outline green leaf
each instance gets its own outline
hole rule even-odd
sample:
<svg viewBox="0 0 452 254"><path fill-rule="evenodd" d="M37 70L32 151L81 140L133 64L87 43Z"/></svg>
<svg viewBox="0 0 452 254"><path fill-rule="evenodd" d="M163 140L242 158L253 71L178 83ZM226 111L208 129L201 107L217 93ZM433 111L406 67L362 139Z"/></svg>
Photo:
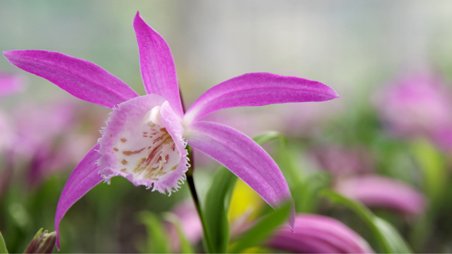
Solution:
<svg viewBox="0 0 452 254"><path fill-rule="evenodd" d="M7 254L8 252L5 241L4 240L2 233L0 231L0 253L5 253Z"/></svg>
<svg viewBox="0 0 452 254"><path fill-rule="evenodd" d="M181 223L177 216L173 214L169 213L165 215L165 219L169 221L175 228L179 239L179 244L180 248L179 252L182 253L195 253L195 252L192 247L191 244L184 233L181 226Z"/></svg>
<svg viewBox="0 0 452 254"><path fill-rule="evenodd" d="M444 189L447 185L447 173L444 159L440 152L430 143L424 140L419 140L413 144L412 151L424 175L424 183L425 189L432 203L436 205Z"/></svg>
<svg viewBox="0 0 452 254"><path fill-rule="evenodd" d="M393 253L410 253L412 252L405 242L401 237L393 226L389 223L381 218L375 216L374 221L374 223L379 230L384 236Z"/></svg>
<svg viewBox="0 0 452 254"><path fill-rule="evenodd" d="M227 212L229 208L230 195L235 184L237 177L224 167L222 167L216 173L206 197L204 212L205 220L208 239L206 239L207 245L209 249L209 252L218 253L226 252L227 245L229 240L229 227L227 217Z"/></svg>
<svg viewBox="0 0 452 254"><path fill-rule="evenodd" d="M169 241L166 235L166 230L162 225L157 217L153 214L149 212L142 212L140 215L140 221L146 226L148 234L148 238L144 252L149 253L170 253Z"/></svg>
<svg viewBox="0 0 452 254"><path fill-rule="evenodd" d="M221 253L226 251L229 240L229 226L227 216L228 209L229 209L231 193L236 182L237 177L224 167L221 167L215 175L211 185L206 195L204 207L204 219L206 231L204 235L207 251L212 253ZM255 137L254 140L259 144L263 144L277 139L282 136L276 132L269 132Z"/></svg>
<svg viewBox="0 0 452 254"><path fill-rule="evenodd" d="M371 233L375 241L378 248L378 252L389 253L412 253L408 246L403 239L395 229L389 223L382 219L376 216L366 207L360 203L350 199L340 194L330 191L326 190L321 194L325 197L331 201L342 205L353 211L353 212L357 214L367 227Z"/></svg>
<svg viewBox="0 0 452 254"><path fill-rule="evenodd" d="M285 177L290 187L297 186L302 182L302 177L300 165L300 157L299 155L301 151L296 147L289 144L287 140L284 136L280 135L278 141L279 139L279 145L276 153L275 158Z"/></svg>
<svg viewBox="0 0 452 254"><path fill-rule="evenodd" d="M305 175L304 180L297 184L292 192L295 200L296 208L297 213L315 213L320 199L319 196L323 189L327 189L330 185L330 177L326 172L322 171L312 172Z"/></svg>
<svg viewBox="0 0 452 254"><path fill-rule="evenodd" d="M261 145L267 143L281 138L282 136L282 134L278 132L274 131L270 131L263 134L255 136L253 139L255 142Z"/></svg>
<svg viewBox="0 0 452 254"><path fill-rule="evenodd" d="M286 203L281 206L277 208L273 211L260 219L260 220L244 233L240 235L236 241L232 245L229 252L233 253L237 253L242 251L248 248L253 247L258 245L267 239L273 232L276 229L285 222L286 222L290 215L292 206L291 203Z"/></svg>

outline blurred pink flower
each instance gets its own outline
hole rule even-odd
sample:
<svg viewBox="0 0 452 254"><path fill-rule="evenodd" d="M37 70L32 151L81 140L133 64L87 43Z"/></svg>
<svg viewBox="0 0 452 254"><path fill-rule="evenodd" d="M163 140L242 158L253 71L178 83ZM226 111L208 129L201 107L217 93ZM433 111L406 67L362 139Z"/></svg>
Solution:
<svg viewBox="0 0 452 254"><path fill-rule="evenodd" d="M338 181L336 188L337 191L350 198L357 200L370 207L385 208L393 210L408 215L417 215L423 212L425 208L425 201L424 196L409 185L393 179L379 176L359 176Z"/></svg>
<svg viewBox="0 0 452 254"><path fill-rule="evenodd" d="M16 75L4 73L0 72L0 97L11 95L23 89L23 83L21 78ZM0 153L3 153L6 149L10 147L13 139L13 132L11 124L11 121L7 115L0 111Z"/></svg>
<svg viewBox="0 0 452 254"><path fill-rule="evenodd" d="M387 124L390 129L394 134L405 137L413 137L422 136L441 142L444 136L450 141L444 144L452 143L452 115L449 113L452 108L452 93L439 77L430 73L423 73L404 76L385 89L377 98L377 106L383 123Z"/></svg>
<svg viewBox="0 0 452 254"><path fill-rule="evenodd" d="M320 170L324 170L330 172L334 177L341 178L351 175L373 172L373 160L369 152L363 147L345 147L335 144L329 144L316 147L310 151L310 154L316 163L317 163Z"/></svg>
<svg viewBox="0 0 452 254"><path fill-rule="evenodd" d="M0 72L0 96L5 96L13 94L20 91L24 88L24 84L23 83L22 78L16 75L3 73Z"/></svg>
<svg viewBox="0 0 452 254"><path fill-rule="evenodd" d="M19 106L14 112L14 138L10 149L13 155L15 161L26 161L25 175L27 182L31 187L37 186L47 177L57 172L60 172L76 164L97 137L90 137L81 133L77 129L79 120L78 116L83 108L80 107L79 103L71 100L65 101L61 100L44 104L40 104L32 103ZM96 125L96 122L91 122L90 125Z"/></svg>
<svg viewBox="0 0 452 254"><path fill-rule="evenodd" d="M274 249L297 253L373 253L367 242L360 236L348 227L336 219L320 215L308 215L302 214L295 217L295 225L293 230L287 226L282 228L275 233L268 242L268 246Z"/></svg>
<svg viewBox="0 0 452 254"><path fill-rule="evenodd" d="M5 192L9 185L13 170L10 149L13 143L14 137L14 133L13 128L11 124L11 119L0 110L0 156L3 157L3 164L0 169L0 197ZM7 96L11 95L23 89L23 83L21 78L15 75L3 73L0 73L0 97Z"/></svg>
<svg viewBox="0 0 452 254"><path fill-rule="evenodd" d="M24 156L33 156L35 152L45 146L50 146L55 137L66 133L68 129L74 121L74 115L75 105L68 102L55 102L42 105L32 103L20 105L14 113L15 118L14 123L16 131L16 135L14 149L15 152Z"/></svg>
<svg viewBox="0 0 452 254"><path fill-rule="evenodd" d="M202 225L194 205L192 201L185 201L180 203L173 209L171 213L176 216L176 217L180 222L181 229L184 234L189 242L194 245L198 243L202 239L203 233ZM171 243L171 247L174 252L179 252L180 243L178 239L175 227L172 224L167 227L169 234L173 240Z"/></svg>

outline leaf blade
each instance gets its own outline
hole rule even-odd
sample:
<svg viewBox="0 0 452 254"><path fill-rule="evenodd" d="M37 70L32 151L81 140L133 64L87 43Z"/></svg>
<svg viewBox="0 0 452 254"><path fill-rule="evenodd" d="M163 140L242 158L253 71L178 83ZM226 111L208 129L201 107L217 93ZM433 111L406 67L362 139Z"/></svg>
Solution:
<svg viewBox="0 0 452 254"><path fill-rule="evenodd" d="M0 253L4 253L7 254L8 252L5 241L4 240L2 233L0 231Z"/></svg>

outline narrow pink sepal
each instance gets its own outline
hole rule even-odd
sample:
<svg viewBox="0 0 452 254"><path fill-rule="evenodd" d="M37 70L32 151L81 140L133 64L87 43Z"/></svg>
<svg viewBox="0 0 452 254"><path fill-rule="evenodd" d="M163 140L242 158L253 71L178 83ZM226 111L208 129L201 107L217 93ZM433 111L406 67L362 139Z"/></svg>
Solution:
<svg viewBox="0 0 452 254"><path fill-rule="evenodd" d="M136 92L119 79L93 63L55 52L40 50L14 50L3 52L5 57L13 64L26 71L48 80L79 99L111 108L112 107L124 101L137 96Z"/></svg>
<svg viewBox="0 0 452 254"><path fill-rule="evenodd" d="M60 239L59 235L60 231L60 223L67 211L88 192L101 182L103 181L98 171L97 161L99 160L98 145L95 145L85 156L80 163L79 163L71 174L64 187L59 199L57 206L55 218L55 230L57 234L57 246L59 249L60 243Z"/></svg>
<svg viewBox="0 0 452 254"><path fill-rule="evenodd" d="M250 138L235 129L216 123L203 121L193 123L191 131L187 138L188 144L195 149L200 151L211 157L227 168L245 182L261 196L263 200L273 207L279 204L283 201L291 199L291 195L286 181L278 166L266 151L262 148Z"/></svg>
<svg viewBox="0 0 452 254"><path fill-rule="evenodd" d="M139 48L141 72L146 92L150 94L153 93L157 94L165 98L176 112L181 115L183 111L179 91L177 76L174 62L171 51L169 47L161 35L159 34L143 21L138 12L137 13L134 20L134 27Z"/></svg>
<svg viewBox="0 0 452 254"><path fill-rule="evenodd" d="M199 119L213 112L226 108L246 106L261 106L265 105L295 102L309 102L330 100L338 97L337 93L329 87L319 82L295 77L283 76L267 73L249 73L225 81L209 89L195 101L188 111L187 116L190 120Z"/></svg>

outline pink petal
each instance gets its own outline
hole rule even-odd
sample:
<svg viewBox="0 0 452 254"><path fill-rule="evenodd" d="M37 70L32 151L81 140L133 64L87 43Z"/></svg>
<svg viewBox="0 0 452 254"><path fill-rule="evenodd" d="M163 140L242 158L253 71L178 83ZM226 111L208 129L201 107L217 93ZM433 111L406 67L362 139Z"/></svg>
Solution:
<svg viewBox="0 0 452 254"><path fill-rule="evenodd" d="M80 199L88 192L92 189L102 181L102 179L98 171L98 167L97 162L99 159L98 147L97 145L91 149L82 160L76 167L72 173L67 181L61 194L58 202L57 207L55 218L55 230L57 233L57 245L60 246L59 235L60 228L59 230L60 223L67 211Z"/></svg>
<svg viewBox="0 0 452 254"><path fill-rule="evenodd" d="M211 122L194 122L187 134L188 144L195 149L198 150L211 157L223 165L240 178L258 193L266 202L272 206L279 204L282 201L290 199L291 197L287 183L277 164L273 160L263 149L250 138L236 130L226 126Z"/></svg>
<svg viewBox="0 0 452 254"><path fill-rule="evenodd" d="M110 108L124 101L137 96L135 92L122 81L98 66L92 63L65 55L60 53L40 50L16 50L4 52L5 57L13 64L26 71L46 79L52 82L67 92L80 99Z"/></svg>
<svg viewBox="0 0 452 254"><path fill-rule="evenodd" d="M295 77L282 76L269 73L248 73L223 82L211 88L198 98L187 112L187 118L191 120L201 118L213 112L227 108L245 106L261 106L271 104L298 102L306 102L330 100L337 97L337 93L327 86L319 82Z"/></svg>
<svg viewBox="0 0 452 254"><path fill-rule="evenodd" d="M361 176L340 181L336 187L339 192L349 197L357 200L370 207L389 208L405 214L419 214L423 212L425 207L425 201L423 195L408 185L392 179L378 176Z"/></svg>
<svg viewBox="0 0 452 254"><path fill-rule="evenodd" d="M318 215L297 215L294 228L292 229L285 227L277 231L267 244L271 247L275 249L298 253L372 253L371 249L366 241L352 230L338 220L324 216Z"/></svg>
<svg viewBox="0 0 452 254"><path fill-rule="evenodd" d="M181 115L183 111L179 92L179 88L177 78L174 61L169 47L161 35L160 35L142 20L138 12L134 20L134 27L136 34L139 49L141 72L145 87L146 93L155 93L165 98L170 104L174 110Z"/></svg>
<svg viewBox="0 0 452 254"><path fill-rule="evenodd" d="M181 117L175 113L164 98L155 94L151 94L134 98L118 105L112 112L99 142L100 146L99 150L100 156L99 164L101 173L106 181L115 176L125 177L135 185L141 185L163 193L170 193L178 189L180 184L185 178L185 173L188 168L188 161L185 141L182 138L182 129Z"/></svg>

